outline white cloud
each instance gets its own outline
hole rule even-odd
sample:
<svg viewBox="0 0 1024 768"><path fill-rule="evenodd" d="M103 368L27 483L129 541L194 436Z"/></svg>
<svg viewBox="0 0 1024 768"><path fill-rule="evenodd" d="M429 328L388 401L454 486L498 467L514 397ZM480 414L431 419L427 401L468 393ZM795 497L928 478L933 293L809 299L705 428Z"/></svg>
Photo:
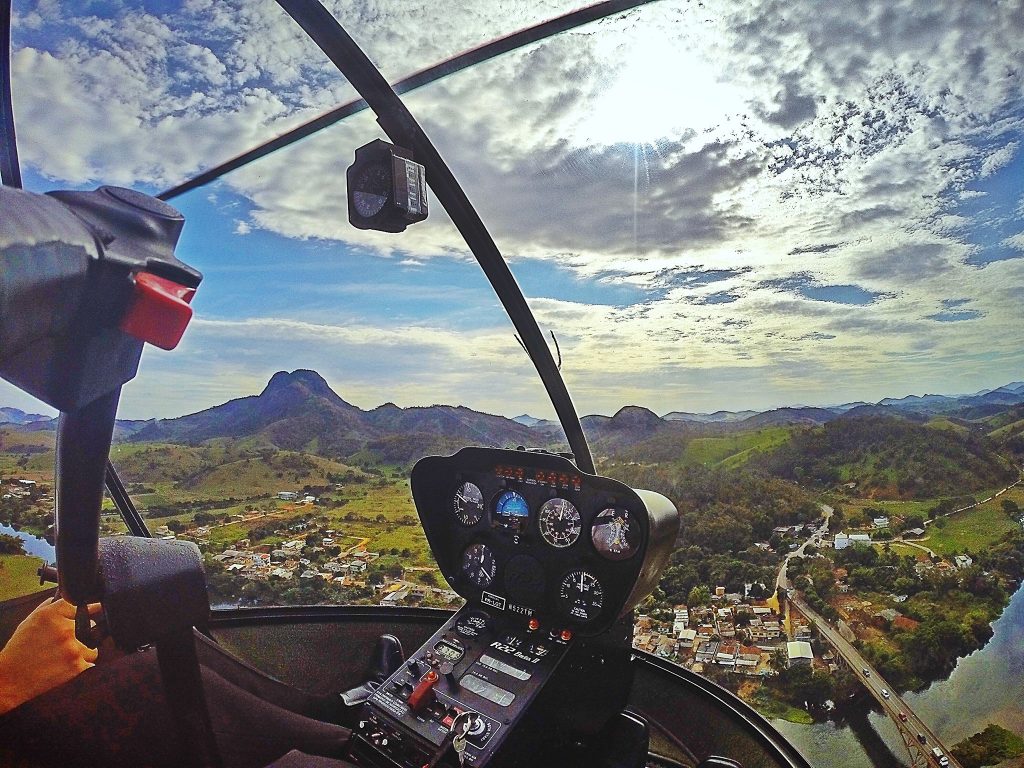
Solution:
<svg viewBox="0 0 1024 768"><path fill-rule="evenodd" d="M465 71L406 98L514 264L519 259L554 260L586 279L650 290L650 299L623 309L549 300L533 301L541 321L558 332L569 375L596 407L629 390L692 399L724 388L697 385L713 374L741 388L745 376L757 377L765 400L802 383L815 391L858 386L898 395L900 381L974 381L986 367L973 361L981 348L1008 374L1024 362L1009 340L1018 339L1020 260L971 267L973 218L959 204L996 205L984 184L1014 159L1024 125L1020 85L1024 38L1013 4L909 1L881 4L763 2L693 4L666 0ZM353 91L274 3L190 1L172 19L127 10L113 21L40 4L17 17L32 33L14 55L16 109L24 161L48 177L75 182L169 185L350 97ZM348 226L343 175L355 148L381 133L366 113L231 175L226 182L254 206L234 230L245 235L254 227L295 239L338 239L404 266L418 266L435 256L465 255L462 240L434 199L429 221L397 236L355 230ZM577 4L437 3L389 4L369 1L331 6L391 79ZM884 296L867 307L808 299L777 283L805 273L818 286L856 286ZM492 373L433 334L404 328L401 335L464 363L490 384L460 382L466 393L493 387ZM930 319L951 296L969 296L980 316L971 322L943 323ZM271 345L284 333L325 337L348 350L357 340L281 324L258 332ZM656 126L663 137L639 149L626 141ZM234 333L230 326L199 326L211 344ZM37 30L62 31L62 43L46 46ZM402 383L411 399L426 384L415 377ZM368 336L385 349L394 341L379 328ZM709 270L728 272L705 282L696 276ZM1024 251L1018 234L1003 244Z"/></svg>

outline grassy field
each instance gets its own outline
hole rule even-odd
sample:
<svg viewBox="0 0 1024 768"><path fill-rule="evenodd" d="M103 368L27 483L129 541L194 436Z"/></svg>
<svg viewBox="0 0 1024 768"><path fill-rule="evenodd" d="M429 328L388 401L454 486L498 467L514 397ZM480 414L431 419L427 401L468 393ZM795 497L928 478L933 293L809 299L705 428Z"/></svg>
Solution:
<svg viewBox="0 0 1024 768"><path fill-rule="evenodd" d="M40 586L37 571L42 562L39 558L22 555L0 555L0 601L6 600L32 593L48 588Z"/></svg>
<svg viewBox="0 0 1024 768"><path fill-rule="evenodd" d="M1005 494L973 509L951 515L941 529L932 524L928 528L927 540L922 540L922 544L932 549L937 553L946 555L968 551L977 552L999 540L1005 533L1019 526L1006 515L1001 506L1002 499L1009 498L1024 508L1024 492L1018 486Z"/></svg>
<svg viewBox="0 0 1024 768"><path fill-rule="evenodd" d="M686 444L681 463L689 465L696 464L711 466L720 464L732 468L743 465L754 451L771 449L783 443L788 439L791 430L784 427L771 427L752 432L717 437L695 438Z"/></svg>
<svg viewBox="0 0 1024 768"><path fill-rule="evenodd" d="M772 695L766 687L761 686L751 695L744 697L759 713L768 718L786 720L794 723L808 725L813 724L813 718L807 711L794 707Z"/></svg>

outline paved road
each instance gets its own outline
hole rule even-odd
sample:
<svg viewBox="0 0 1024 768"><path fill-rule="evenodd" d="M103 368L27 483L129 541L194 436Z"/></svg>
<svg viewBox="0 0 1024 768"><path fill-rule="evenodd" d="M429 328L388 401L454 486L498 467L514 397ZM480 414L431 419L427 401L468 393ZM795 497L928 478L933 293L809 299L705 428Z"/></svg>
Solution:
<svg viewBox="0 0 1024 768"><path fill-rule="evenodd" d="M937 747L947 756L949 768L961 768L960 764L950 755L948 750L928 727L906 704L893 689L848 641L822 617L814 611L795 594L788 578L788 565L792 557L803 557L807 546L812 544L819 545L828 531L830 519L834 510L827 505L821 504L824 521L800 546L785 557L777 575L776 588L782 587L788 592L792 604L809 620L814 622L821 636L834 647L861 683L879 703L884 711L897 726L908 745L914 766L935 766L939 765L931 753L932 748Z"/></svg>
<svg viewBox="0 0 1024 768"><path fill-rule="evenodd" d="M844 639L826 620L815 612L796 595L789 599L805 617L814 622L820 635L835 648L844 659L865 688L876 698L883 710L905 734L905 739L920 745L927 761L914 764L939 765L931 754L931 749L938 746L947 757L950 768L960 768L960 765L930 729L910 708L892 688L849 642ZM922 744L919 735L925 739Z"/></svg>

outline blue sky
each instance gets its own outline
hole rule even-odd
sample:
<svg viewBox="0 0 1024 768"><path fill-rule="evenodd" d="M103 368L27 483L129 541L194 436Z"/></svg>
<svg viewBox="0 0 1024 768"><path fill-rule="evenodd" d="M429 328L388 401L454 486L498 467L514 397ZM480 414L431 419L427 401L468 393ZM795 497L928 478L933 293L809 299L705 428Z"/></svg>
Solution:
<svg viewBox="0 0 1024 768"><path fill-rule="evenodd" d="M612 413L624 404L643 404L659 413L869 400L925 392L969 392L1024 378L1020 327L1024 318L1024 95L1024 14L1016 4L989 2L797 3L664 1L531 47L420 90L406 99L469 193L510 263L542 326L558 335L567 380L582 413ZM381 135L365 113L174 202L188 219L179 254L207 275L194 304L197 317L177 352L146 351L141 376L124 391L123 416L175 416L260 390L273 371L303 367L319 369L342 396L363 407L457 402L494 413L551 415L541 387L486 282L443 211L435 205L427 222L397 236L353 230L346 222L344 172L356 147ZM352 97L352 89L273 3L194 0L179 3L27 2L15 2L13 70L21 154L28 187L37 191L112 183L156 192ZM336 4L336 13L390 79L578 5L570 2L386 3L365 1ZM32 401L0 383L0 402L31 409Z"/></svg>

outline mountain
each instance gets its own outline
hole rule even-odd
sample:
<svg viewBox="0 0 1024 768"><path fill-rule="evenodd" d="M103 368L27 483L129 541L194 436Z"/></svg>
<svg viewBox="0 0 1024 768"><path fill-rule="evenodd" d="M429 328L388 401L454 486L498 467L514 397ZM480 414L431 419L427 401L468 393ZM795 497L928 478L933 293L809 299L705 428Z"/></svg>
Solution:
<svg viewBox="0 0 1024 768"><path fill-rule="evenodd" d="M275 373L260 395L236 399L203 411L178 418L154 421L145 425L128 439L133 442L183 443L193 445L224 438L271 445L284 450L303 451L331 458L350 457L368 451L366 458L404 463L426 452L443 451L466 444L536 446L536 436L530 429L507 418L477 412L461 406L439 406L404 408L388 403L370 411L364 411L342 399L317 372L307 370Z"/></svg>
<svg viewBox="0 0 1024 768"><path fill-rule="evenodd" d="M825 487L854 482L859 495L882 499L905 499L953 496L1006 484L1018 477L1015 468L997 453L995 442L971 430L957 428L946 418L923 423L899 416L879 416L867 410L863 415L846 415L820 426L795 432L789 441L766 454L751 459L750 464L774 475L806 484Z"/></svg>
<svg viewBox="0 0 1024 768"><path fill-rule="evenodd" d="M742 421L757 414L757 411L749 410L736 412L720 410L713 413L694 413L679 411L674 411L666 414L662 417L668 421L683 421L701 423L730 423Z"/></svg>
<svg viewBox="0 0 1024 768"><path fill-rule="evenodd" d="M822 424L836 418L837 414L827 409L810 407L798 407L796 408L780 408L754 415L740 422L742 427L753 429L768 426L795 424Z"/></svg>
<svg viewBox="0 0 1024 768"><path fill-rule="evenodd" d="M36 422L52 420L52 417L40 414L33 414L27 413L19 409L11 407L0 407L0 424L13 424L22 425Z"/></svg>
<svg viewBox="0 0 1024 768"><path fill-rule="evenodd" d="M525 426L530 427L536 426L544 420L533 417L526 414L521 415L513 418L512 421L514 421Z"/></svg>

